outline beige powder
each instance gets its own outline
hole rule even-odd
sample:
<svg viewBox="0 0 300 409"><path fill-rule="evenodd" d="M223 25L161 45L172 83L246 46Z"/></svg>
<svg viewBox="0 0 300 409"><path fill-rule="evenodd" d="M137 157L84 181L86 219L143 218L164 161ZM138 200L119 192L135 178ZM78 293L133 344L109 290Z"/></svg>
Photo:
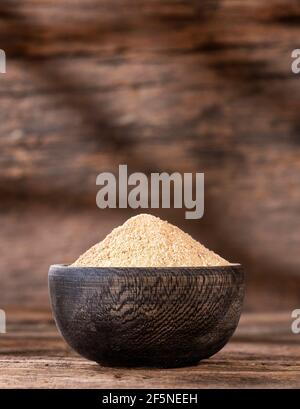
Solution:
<svg viewBox="0 0 300 409"><path fill-rule="evenodd" d="M95 267L173 267L212 266L228 265L231 264L205 247L177 227L152 215L142 214L131 218L121 226L115 229L102 241L92 247L77 259L71 266L77 267L81 266L86 267L90 266Z"/></svg>

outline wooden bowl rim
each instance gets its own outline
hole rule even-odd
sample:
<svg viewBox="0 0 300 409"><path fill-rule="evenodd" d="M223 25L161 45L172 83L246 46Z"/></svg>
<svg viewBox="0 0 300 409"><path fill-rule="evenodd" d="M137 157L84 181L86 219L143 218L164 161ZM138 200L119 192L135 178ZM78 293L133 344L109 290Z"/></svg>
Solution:
<svg viewBox="0 0 300 409"><path fill-rule="evenodd" d="M202 274L205 273L213 273L215 274L219 272L222 273L235 271L244 274L244 267L240 264L239 263L223 266L211 266L187 267L183 266L179 267L76 267L72 267L67 264L54 264L50 266L49 271L49 277L56 275L63 276L73 274L71 275L76 275L84 272L90 273L101 274L110 272L115 273L127 273L131 271L136 272L163 273L171 273L169 272L188 274L189 272Z"/></svg>

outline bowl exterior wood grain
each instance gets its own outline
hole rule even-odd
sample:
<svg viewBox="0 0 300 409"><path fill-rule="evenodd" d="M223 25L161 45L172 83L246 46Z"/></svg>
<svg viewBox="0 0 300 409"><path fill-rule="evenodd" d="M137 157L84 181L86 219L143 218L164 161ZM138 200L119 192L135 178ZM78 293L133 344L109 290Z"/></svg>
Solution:
<svg viewBox="0 0 300 409"><path fill-rule="evenodd" d="M177 268L97 268L87 267L83 268L55 265L50 267L49 276L49 286L52 308L58 328L68 344L83 356L104 365L121 366L140 366L173 367L196 364L200 360L209 357L217 352L226 344L236 328L240 317L244 294L244 272L240 265L221 267Z"/></svg>

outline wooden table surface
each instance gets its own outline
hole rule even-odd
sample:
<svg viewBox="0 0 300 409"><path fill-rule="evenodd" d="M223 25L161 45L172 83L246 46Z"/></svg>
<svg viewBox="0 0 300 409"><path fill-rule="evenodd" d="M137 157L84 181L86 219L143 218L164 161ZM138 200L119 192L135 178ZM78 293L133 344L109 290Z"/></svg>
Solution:
<svg viewBox="0 0 300 409"><path fill-rule="evenodd" d="M220 352L209 360L202 361L198 366L170 370L146 369L105 368L81 358L66 345L57 332L49 311L15 310L7 310L7 334L0 334L0 388L208 388L212 387L223 388L229 387L240 388L253 387L273 388L300 387L300 335L292 334L290 313L244 313L237 331L229 344Z"/></svg>

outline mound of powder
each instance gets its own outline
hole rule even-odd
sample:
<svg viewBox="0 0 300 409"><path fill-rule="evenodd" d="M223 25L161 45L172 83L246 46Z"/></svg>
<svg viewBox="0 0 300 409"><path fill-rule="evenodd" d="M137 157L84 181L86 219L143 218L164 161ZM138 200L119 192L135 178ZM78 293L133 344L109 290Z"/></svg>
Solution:
<svg viewBox="0 0 300 409"><path fill-rule="evenodd" d="M102 241L92 247L77 259L71 266L76 267L147 267L176 267L211 266L220 266L229 265L230 263L208 249L177 227L149 214L141 214L128 220L121 226L116 228Z"/></svg>

